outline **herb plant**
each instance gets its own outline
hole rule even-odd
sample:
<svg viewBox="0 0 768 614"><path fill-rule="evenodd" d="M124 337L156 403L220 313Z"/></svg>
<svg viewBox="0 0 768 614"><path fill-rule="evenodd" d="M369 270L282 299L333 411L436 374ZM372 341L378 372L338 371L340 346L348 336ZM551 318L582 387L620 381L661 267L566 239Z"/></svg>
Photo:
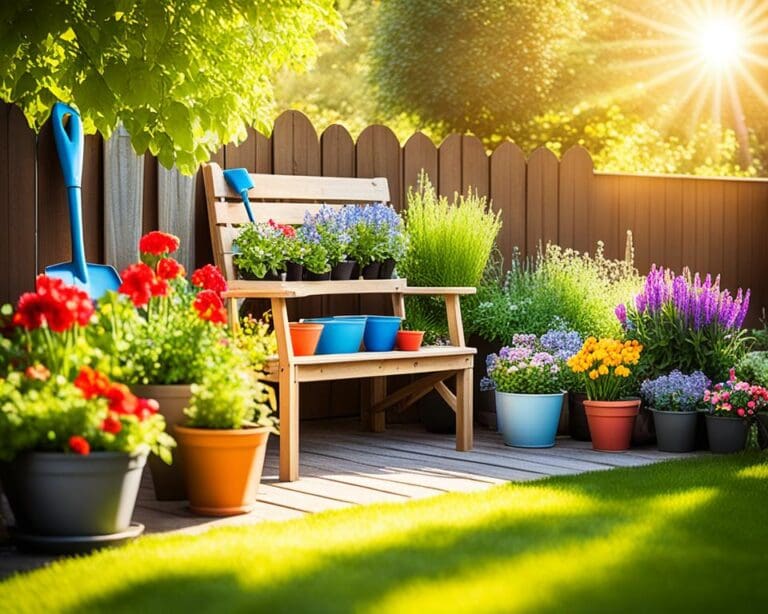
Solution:
<svg viewBox="0 0 768 614"><path fill-rule="evenodd" d="M736 374L741 380L750 382L764 387L768 387L768 351L749 352L739 360L736 365Z"/></svg>

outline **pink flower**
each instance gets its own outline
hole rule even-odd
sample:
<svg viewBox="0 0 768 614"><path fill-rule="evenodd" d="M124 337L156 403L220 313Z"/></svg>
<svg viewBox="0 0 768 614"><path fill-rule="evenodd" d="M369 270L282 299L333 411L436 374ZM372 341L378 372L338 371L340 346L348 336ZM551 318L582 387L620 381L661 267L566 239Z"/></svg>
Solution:
<svg viewBox="0 0 768 614"><path fill-rule="evenodd" d="M743 417L745 414L746 413L744 409L743 408L739 408L736 412L740 417Z"/></svg>
<svg viewBox="0 0 768 614"><path fill-rule="evenodd" d="M755 409L754 408L756 405L757 404L753 401L751 400L747 403L747 407L751 409Z"/></svg>

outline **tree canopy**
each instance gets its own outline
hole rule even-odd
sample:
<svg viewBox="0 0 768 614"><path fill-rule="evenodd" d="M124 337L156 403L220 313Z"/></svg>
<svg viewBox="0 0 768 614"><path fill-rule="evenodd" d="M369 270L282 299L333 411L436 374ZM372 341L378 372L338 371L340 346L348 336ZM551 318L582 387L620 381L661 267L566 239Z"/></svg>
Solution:
<svg viewBox="0 0 768 614"><path fill-rule="evenodd" d="M167 168L175 164L182 172L191 173L223 143L245 138L247 124L266 130L272 117L273 78L283 66L299 71L311 65L317 54L316 36L325 30L340 39L344 23L330 0L18 0L0 5L0 98L20 105L31 126L38 131L48 117L53 103L58 100L76 104L82 115L87 132L96 130L107 138L121 121L130 135L134 150L140 154L148 150Z"/></svg>

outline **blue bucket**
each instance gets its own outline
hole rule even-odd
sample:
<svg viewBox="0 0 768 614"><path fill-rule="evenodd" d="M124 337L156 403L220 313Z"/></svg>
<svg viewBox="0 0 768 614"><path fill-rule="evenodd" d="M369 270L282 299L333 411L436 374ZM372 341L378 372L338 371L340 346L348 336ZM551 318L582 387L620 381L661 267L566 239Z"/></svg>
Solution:
<svg viewBox="0 0 768 614"><path fill-rule="evenodd" d="M547 394L525 394L507 393L496 391L495 395L496 399L497 424L506 445L515 447L530 448L545 448L554 446L564 398L564 393Z"/></svg>
<svg viewBox="0 0 768 614"><path fill-rule="evenodd" d="M315 354L355 353L359 351L366 325L366 319L363 317L349 318L308 318L301 321L306 322L323 323L324 327L316 349Z"/></svg>
<svg viewBox="0 0 768 614"><path fill-rule="evenodd" d="M364 336L364 343L366 351L375 352L381 352L392 351L395 347L397 332L399 331L402 319L397 316L367 316L367 319Z"/></svg>

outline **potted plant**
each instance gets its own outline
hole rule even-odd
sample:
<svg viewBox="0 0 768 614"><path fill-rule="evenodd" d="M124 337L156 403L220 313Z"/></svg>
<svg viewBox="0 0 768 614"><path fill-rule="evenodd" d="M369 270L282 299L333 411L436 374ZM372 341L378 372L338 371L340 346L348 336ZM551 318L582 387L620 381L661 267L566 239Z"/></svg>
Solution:
<svg viewBox="0 0 768 614"><path fill-rule="evenodd" d="M211 366L211 358L228 339L227 318L221 295L226 288L226 281L215 266L207 265L195 271L188 282L185 271L170 255L179 247L178 239L172 235L155 231L140 239L141 262L129 266L122 273L122 283L117 293L109 293L100 301L91 343L103 351L109 374L115 379L129 385L135 394L157 399L170 434L184 419L184 409L189 405L192 393L192 384L200 383ZM181 500L186 498L181 456L170 466L151 458L149 463L156 495L159 500Z"/></svg>
<svg viewBox="0 0 768 614"><path fill-rule="evenodd" d="M158 413L156 401L135 397L125 385L111 381L103 372L86 363L100 364L102 357L97 349L88 344L86 332L93 327L94 306L85 293L56 279L38 276L35 292L22 295L8 325L2 327L4 339L0 370L0 476L16 522L17 536L26 543L54 550L117 542L138 535L144 527L130 524L146 455L153 451L169 463L173 441L164 431L165 421Z"/></svg>
<svg viewBox="0 0 768 614"><path fill-rule="evenodd" d="M565 394L562 388L561 373L561 361L549 352L543 350L539 341L535 335L514 335L511 346L504 347L489 359L488 376L495 387L497 424L507 446L537 448L554 446Z"/></svg>
<svg viewBox="0 0 768 614"><path fill-rule="evenodd" d="M310 211L305 212L304 222L300 230L300 234L304 241L321 245L325 250L328 262L331 268L331 280L350 280L357 263L348 256L350 237L346 229L343 225L338 210L323 204L314 216Z"/></svg>
<svg viewBox="0 0 768 614"><path fill-rule="evenodd" d="M276 432L276 421L272 416L274 405L274 392L261 382L256 371L249 368L248 360L235 344L221 346L216 354L211 357L211 366L201 383L194 385L190 405L185 411L187 418L185 425L175 428L183 461L191 511L199 514L214 516L226 516L250 512L253 507L261 477L269 432Z"/></svg>
<svg viewBox="0 0 768 614"><path fill-rule="evenodd" d="M715 453L733 453L745 449L750 425L755 421L759 413L768 409L768 389L739 380L736 376L735 369L731 369L727 380L704 392L704 400L707 404L704 410L710 450Z"/></svg>
<svg viewBox="0 0 768 614"><path fill-rule="evenodd" d="M589 336L578 353L569 359L567 363L572 370L581 376L588 399L584 404L594 449L600 451L620 451L629 449L635 419L639 411L640 399L626 399L627 383L631 372L628 366L637 365L644 347L635 340L622 342L611 338L598 339Z"/></svg>
<svg viewBox="0 0 768 614"><path fill-rule="evenodd" d="M271 281L278 281L284 278L287 268L287 263L295 252L295 245L296 231L293 226L280 224L270 220L266 223L245 224L232 244L234 249L233 264L237 267L238 275L245 279Z"/></svg>
<svg viewBox="0 0 768 614"><path fill-rule="evenodd" d="M641 387L641 396L650 409L654 418L658 449L667 452L689 452L695 449L696 425L698 412L705 407L705 393L711 382L700 370L687 376L676 369L669 374L645 381Z"/></svg>
<svg viewBox="0 0 768 614"><path fill-rule="evenodd" d="M405 250L405 239L402 220L393 207L379 202L365 206L345 206L339 212L339 227L345 230L350 238L348 250L349 256L358 263L361 276L366 279L376 279L382 275L391 277L396 258L402 257ZM382 274L381 265L386 260L385 268Z"/></svg>
<svg viewBox="0 0 768 614"><path fill-rule="evenodd" d="M304 278L309 281L319 281L330 280L332 267L327 250L316 236L304 231L303 226L299 232L298 243L300 246L300 252L299 261L302 265L305 271Z"/></svg>
<svg viewBox="0 0 768 614"><path fill-rule="evenodd" d="M413 330L409 321L407 320L403 320L401 327L396 336L396 346L398 350L405 351L418 351L421 347L423 342L425 331L423 330Z"/></svg>
<svg viewBox="0 0 768 614"><path fill-rule="evenodd" d="M583 403L586 398L580 377L569 369L563 368L561 372L561 383L566 395L564 401L564 408L558 429L558 434L569 435L575 439L589 441L590 437ZM551 353L565 365L568 359L577 353L581 347L583 342L582 337L577 331L566 329L561 322L557 322L561 327L550 329L540 337L540 343L543 349Z"/></svg>
<svg viewBox="0 0 768 614"><path fill-rule="evenodd" d="M754 351L745 355L736 365L736 374L739 379L743 381L747 381L768 389L768 351ZM761 449L766 449L768 446L768 409L758 411L757 418L758 442ZM753 331L754 332L760 333L763 331Z"/></svg>

